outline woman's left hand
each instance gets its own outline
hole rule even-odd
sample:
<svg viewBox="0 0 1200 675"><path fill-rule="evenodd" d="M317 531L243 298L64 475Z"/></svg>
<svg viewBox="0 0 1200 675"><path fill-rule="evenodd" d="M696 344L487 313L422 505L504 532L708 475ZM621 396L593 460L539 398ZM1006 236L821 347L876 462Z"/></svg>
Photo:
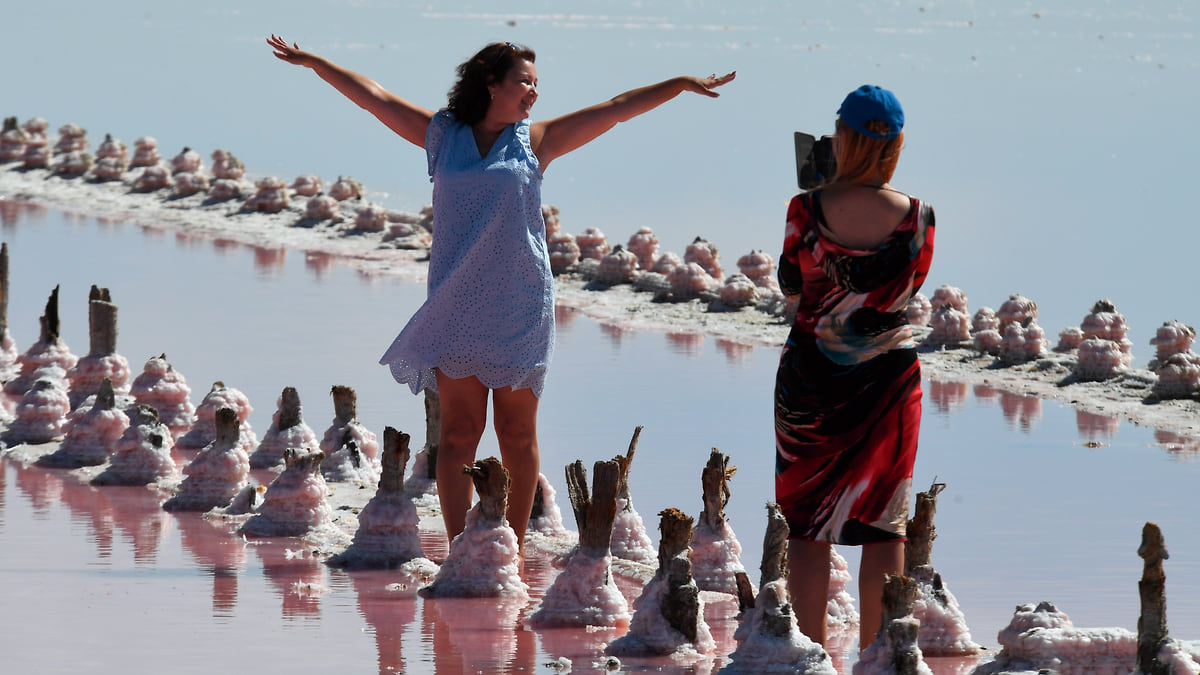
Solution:
<svg viewBox="0 0 1200 675"><path fill-rule="evenodd" d="M736 70L727 74L719 76L714 73L706 78L686 78L688 85L687 90L711 97L718 97L721 95L715 89L735 79L736 75Z"/></svg>

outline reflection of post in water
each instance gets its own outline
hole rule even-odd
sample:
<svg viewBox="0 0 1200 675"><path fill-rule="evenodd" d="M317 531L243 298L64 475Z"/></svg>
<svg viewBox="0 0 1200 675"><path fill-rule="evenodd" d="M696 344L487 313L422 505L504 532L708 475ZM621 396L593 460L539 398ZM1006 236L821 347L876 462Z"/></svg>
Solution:
<svg viewBox="0 0 1200 675"><path fill-rule="evenodd" d="M320 560L306 552L302 540L284 538L282 539L260 540L252 547L263 563L264 575L276 589L282 599L282 617L292 619L320 616L320 596L328 590L326 582L327 567ZM301 550L293 551L287 546L295 546Z"/></svg>
<svg viewBox="0 0 1200 675"><path fill-rule="evenodd" d="M403 653L403 633L415 621L417 610L417 601L414 588L399 589L392 582L392 573L376 570L360 570L348 573L355 590L359 612L373 629L378 653L379 674L417 672L415 668L410 672Z"/></svg>
<svg viewBox="0 0 1200 675"><path fill-rule="evenodd" d="M61 484L60 501L69 511L74 522L87 524L90 530L89 539L96 545L98 557L105 559L112 555L114 532L114 514L105 494L94 487L71 480L63 480Z"/></svg>
<svg viewBox="0 0 1200 675"><path fill-rule="evenodd" d="M1087 441L1094 442L1108 440L1115 437L1120 426L1120 419L1116 417L1096 414L1082 410L1076 410L1076 425L1081 437Z"/></svg>
<svg viewBox="0 0 1200 675"><path fill-rule="evenodd" d="M37 468L25 465L21 462L8 462L7 465L12 467L15 473L15 484L20 491L26 495L36 516L47 517L51 509L59 503L64 483L54 473Z"/></svg>
<svg viewBox="0 0 1200 675"><path fill-rule="evenodd" d="M247 556L246 542L240 537L234 536L231 526L218 520L210 521L197 512L179 512L174 516L180 530L182 547L192 555L198 566L213 575L213 594L212 601L214 617L230 618L234 616L238 591L238 576L245 567Z"/></svg>
<svg viewBox="0 0 1200 675"><path fill-rule="evenodd" d="M1030 432L1042 415L1042 400L1035 396L1030 396L1006 392L1002 392L1000 398L1001 407L1005 420L1016 426L1022 431Z"/></svg>
<svg viewBox="0 0 1200 675"><path fill-rule="evenodd" d="M536 640L533 633L519 624L519 616L528 599L501 596L489 598L448 598L426 599L422 606L422 644L432 646L432 658L436 675L464 675L468 673L517 672L536 672Z"/></svg>
<svg viewBox="0 0 1200 675"><path fill-rule="evenodd" d="M937 411L941 413L948 413L961 405L966 400L969 388L967 382L951 381L932 378L927 381L927 394Z"/></svg>

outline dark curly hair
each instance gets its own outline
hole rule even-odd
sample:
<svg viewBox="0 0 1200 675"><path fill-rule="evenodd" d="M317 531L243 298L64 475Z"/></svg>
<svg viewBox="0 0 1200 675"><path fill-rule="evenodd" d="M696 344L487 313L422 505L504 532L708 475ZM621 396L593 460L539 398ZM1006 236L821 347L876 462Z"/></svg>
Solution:
<svg viewBox="0 0 1200 675"><path fill-rule="evenodd" d="M519 58L535 63L536 55L532 49L509 42L488 44L472 57L457 67L458 79L450 90L447 108L457 120L468 125L474 125L484 118L490 104L490 95L487 87L502 80Z"/></svg>

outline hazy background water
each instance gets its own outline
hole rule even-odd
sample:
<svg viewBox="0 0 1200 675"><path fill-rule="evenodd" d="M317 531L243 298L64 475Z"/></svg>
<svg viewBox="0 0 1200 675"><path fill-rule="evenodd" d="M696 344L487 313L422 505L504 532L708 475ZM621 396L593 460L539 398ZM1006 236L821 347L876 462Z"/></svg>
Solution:
<svg viewBox="0 0 1200 675"><path fill-rule="evenodd" d="M843 93L866 81L896 90L908 112L906 149L895 184L935 203L939 215L938 250L927 290L947 282L967 290L973 309L1018 291L1038 301L1048 334L1077 323L1096 299L1109 296L1129 319L1138 363L1147 361L1154 328L1169 318L1198 321L1190 274L1199 242L1189 197L1198 142L1189 130L1198 54L1191 9L1174 3L873 2L745 3L542 3L472 4L367 2L170 4L50 2L21 5L0 45L6 68L0 113L87 127L94 147L107 131L128 142L152 134L169 158L186 144L205 154L228 147L257 175L351 175L365 183L374 201L416 210L430 194L422 156L312 76L273 59L262 39L273 31L362 72L428 108L442 105L455 65L490 40L515 40L537 48L541 95L534 117L548 118L668 76L738 70L719 100L678 99L554 164L543 190L571 233L596 225L617 242L647 224L677 253L697 234L718 243L728 263L751 248L777 253L786 200L795 192L791 131L828 131ZM1150 519L1163 526L1172 555L1167 565L1172 631L1182 638L1200 637L1200 570L1190 498L1198 470L1192 454L1163 451L1150 430L1088 418L1060 406L972 388L929 384L916 487L945 480L934 560L962 604L978 641L990 645L1017 603L1053 599L1081 626L1135 626L1140 525ZM319 430L333 417L328 387L344 383L358 390L360 418L373 430L389 424L423 437L422 403L392 382L375 360L425 294L422 284L367 279L316 255L235 246L47 212L25 212L3 231L14 261L9 326L23 349L33 340L48 291L62 283L64 337L77 353L86 352L86 288L108 286L121 310L120 350L135 367L164 350L200 397L217 378L248 393L261 436L282 386L298 387L310 425ZM764 503L771 493L770 388L777 354L771 349L740 350L708 338L622 333L564 313L541 420L545 472L560 486L562 465L622 454L635 424L646 424L633 477L636 504L651 525L665 506L700 509L699 473L711 447L719 447L739 468L729 509L750 569L757 569ZM173 547L151 566L77 550L99 544L86 522L59 529L61 510L33 508L34 494L8 466L0 532L6 550L75 551L68 557L5 556L3 576L23 591L7 601L0 646L18 664L45 664L83 624L63 633L52 618L77 617L111 642L129 638L106 624L110 615L143 616L143 602L174 603L164 589L206 593L214 581ZM278 621L270 598L287 594L251 562L235 617L178 626L165 652L183 650L195 630L231 641L225 654L258 655L259 625L281 653L337 642L305 622ZM361 627L349 588L322 601L320 628L349 636ZM432 664L434 646L415 640L412 663ZM80 610L78 588L102 590ZM1098 432L1102 448L1083 446Z"/></svg>
<svg viewBox="0 0 1200 675"><path fill-rule="evenodd" d="M621 242L643 225L655 228L665 249L680 252L698 234L714 242L732 259L754 248L778 254L785 203L795 191L792 131L829 133L842 96L860 83L874 82L895 90L907 109L906 148L894 185L931 201L939 213L938 248L927 290L947 282L965 289L974 308L999 305L1016 291L1041 303L1041 323L1050 336L1080 321L1097 298L1111 298L1130 321L1137 362L1144 365L1155 328L1170 319L1200 322L1189 275L1200 240L1191 199L1199 141L1190 129L1200 97L1194 85L1200 60L1193 7L1179 2L1010 1L689 2L421 2L374 0L163 3L127 0L93 4L52 0L21 5L0 47L6 70L0 103L4 115L43 116L55 128L72 121L88 129L95 144L108 132L130 143L142 134L156 136L168 158L187 145L205 154L227 147L256 175L353 175L366 185L373 199L397 208L418 209L430 195L422 155L310 74L273 59L262 39L273 31L370 77L429 109L443 106L455 66L488 41L515 40L536 48L542 93L533 115L543 120L669 76L737 70L738 76L717 101L685 96L556 162L547 174L544 198L560 207L567 232L594 226Z"/></svg>
<svg viewBox="0 0 1200 675"><path fill-rule="evenodd" d="M204 537L208 527L191 516L161 513L152 493L80 486L60 473L3 461L0 472L0 581L12 589L0 614L0 652L19 669L48 672L88 662L107 672L157 672L160 663L178 660L178 672L202 672L268 657L273 667L386 666L400 656L411 672L459 672L460 662L508 673L587 648L580 636L524 632L516 665L497 667L491 660L507 630L495 631L490 606L439 609L418 601L379 598L389 576L330 573L318 561L288 558L294 539L247 547L237 537ZM960 602L976 642L992 647L1016 604L1051 600L1081 627L1136 627L1142 561L1135 555L1145 521L1161 525L1172 557L1166 565L1171 635L1200 639L1200 550L1192 505L1200 448L1180 449L1152 431L1048 402L966 384L925 380L925 413L913 487L924 490L937 479L948 486L939 499L934 563ZM328 391L333 384L351 385L358 394L360 420L378 434L387 424L413 434L414 447L424 443L423 401L397 385L374 360L423 297L423 284L363 276L329 259L281 249L257 248L44 210L8 209L2 233L12 260L9 328L23 351L30 344L50 290L60 284L63 337L76 354L87 353L87 292L92 283L108 288L121 313L118 349L138 371L147 358L163 352L190 383L196 403L215 379L246 392L254 408L250 421L259 436L265 433L282 387L297 387L307 423L320 433L334 417ZM737 468L727 515L744 548L742 562L756 579L774 473L770 391L778 352L772 348L741 348L706 337L621 332L564 311L560 318L560 346L543 401L540 432L543 471L557 488L566 524L573 528L562 467L579 458L587 465L625 452L634 425L645 425L630 481L635 504L657 541L657 512L675 506L694 516L701 510L700 473L712 447L720 448ZM331 593L307 598L292 591L296 580L328 587ZM71 644L87 658L77 662L61 652ZM856 571L857 548L839 549ZM494 440L486 435L480 455L496 453Z"/></svg>

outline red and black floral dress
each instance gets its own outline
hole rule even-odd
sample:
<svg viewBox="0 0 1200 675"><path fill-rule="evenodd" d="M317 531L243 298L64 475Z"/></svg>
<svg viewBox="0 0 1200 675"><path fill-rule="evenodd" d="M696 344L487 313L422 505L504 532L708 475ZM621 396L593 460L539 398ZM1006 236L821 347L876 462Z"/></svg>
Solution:
<svg viewBox="0 0 1200 675"><path fill-rule="evenodd" d="M784 293L800 296L796 317L781 356L775 390L776 458L776 499L788 521L792 538L850 545L905 539L921 411L920 367L905 308L928 274L934 243L933 208L911 196L908 216L879 247L868 250L848 249L821 234L820 190L795 196L790 205L778 277Z"/></svg>

